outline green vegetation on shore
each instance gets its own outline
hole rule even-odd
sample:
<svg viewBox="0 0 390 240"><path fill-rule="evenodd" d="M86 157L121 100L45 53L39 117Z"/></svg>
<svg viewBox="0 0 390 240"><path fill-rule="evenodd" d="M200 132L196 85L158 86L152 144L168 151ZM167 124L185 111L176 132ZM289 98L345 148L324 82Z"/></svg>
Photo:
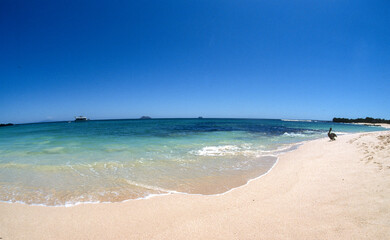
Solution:
<svg viewBox="0 0 390 240"><path fill-rule="evenodd" d="M347 119L349 118L333 118L333 122L350 123L386 123L390 124L390 120L383 119L377 118L365 117L367 118Z"/></svg>

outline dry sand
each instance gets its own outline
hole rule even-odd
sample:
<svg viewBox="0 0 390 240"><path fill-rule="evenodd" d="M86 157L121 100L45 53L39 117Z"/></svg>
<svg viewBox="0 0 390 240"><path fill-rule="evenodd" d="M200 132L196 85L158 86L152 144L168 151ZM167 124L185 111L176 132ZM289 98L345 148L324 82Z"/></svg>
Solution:
<svg viewBox="0 0 390 240"><path fill-rule="evenodd" d="M219 196L180 195L176 194L141 200L134 200L122 203L80 205L73 207L45 207L0 203L0 237L5 240L12 239L232 239L390 239L390 131L383 132L358 134L341 136L335 141L321 139L305 143L295 151L282 155L276 166L266 175L253 181L246 185Z"/></svg>

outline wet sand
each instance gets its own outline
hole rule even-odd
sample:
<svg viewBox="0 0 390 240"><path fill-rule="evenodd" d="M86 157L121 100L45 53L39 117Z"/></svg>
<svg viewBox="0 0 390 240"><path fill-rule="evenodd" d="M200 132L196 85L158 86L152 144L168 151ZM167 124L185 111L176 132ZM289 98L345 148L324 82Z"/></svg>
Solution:
<svg viewBox="0 0 390 240"><path fill-rule="evenodd" d="M306 142L296 150L282 155L274 168L266 175L225 194L210 196L174 194L120 203L85 204L72 207L47 207L18 204L0 203L0 238L5 239L390 239L390 131L346 135L338 137L337 141L322 139Z"/></svg>

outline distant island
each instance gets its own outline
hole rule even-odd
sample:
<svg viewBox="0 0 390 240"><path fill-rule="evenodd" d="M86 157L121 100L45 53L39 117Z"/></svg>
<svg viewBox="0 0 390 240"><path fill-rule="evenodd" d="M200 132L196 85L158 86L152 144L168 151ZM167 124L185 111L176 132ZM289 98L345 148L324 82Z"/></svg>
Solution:
<svg viewBox="0 0 390 240"><path fill-rule="evenodd" d="M74 119L75 123L77 120L77 122L82 121L86 121L90 119L86 119L88 118L83 116L82 116L75 117L75 121Z"/></svg>
<svg viewBox="0 0 390 240"><path fill-rule="evenodd" d="M379 123L385 123L390 124L390 120L383 119L377 118L376 119L369 117L365 117L367 118L348 119L350 118L333 118L333 122L346 123L366 123L370 124Z"/></svg>
<svg viewBox="0 0 390 240"><path fill-rule="evenodd" d="M151 117L147 116L143 116L139 119L151 119Z"/></svg>
<svg viewBox="0 0 390 240"><path fill-rule="evenodd" d="M6 123L8 124L0 124L0 127L11 126L15 125L11 123Z"/></svg>

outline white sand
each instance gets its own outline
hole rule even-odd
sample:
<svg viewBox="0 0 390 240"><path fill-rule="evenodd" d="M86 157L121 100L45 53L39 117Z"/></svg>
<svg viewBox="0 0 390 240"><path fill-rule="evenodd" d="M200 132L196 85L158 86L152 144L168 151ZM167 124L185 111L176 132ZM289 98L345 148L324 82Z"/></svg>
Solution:
<svg viewBox="0 0 390 240"><path fill-rule="evenodd" d="M5 239L148 239L390 239L390 131L383 132L358 134L341 136L334 142L324 139L307 142L297 150L283 155L270 173L226 194L218 196L173 195L156 197L145 200L134 200L123 203L99 204L88 204L71 207L46 207L0 203L0 238Z"/></svg>

